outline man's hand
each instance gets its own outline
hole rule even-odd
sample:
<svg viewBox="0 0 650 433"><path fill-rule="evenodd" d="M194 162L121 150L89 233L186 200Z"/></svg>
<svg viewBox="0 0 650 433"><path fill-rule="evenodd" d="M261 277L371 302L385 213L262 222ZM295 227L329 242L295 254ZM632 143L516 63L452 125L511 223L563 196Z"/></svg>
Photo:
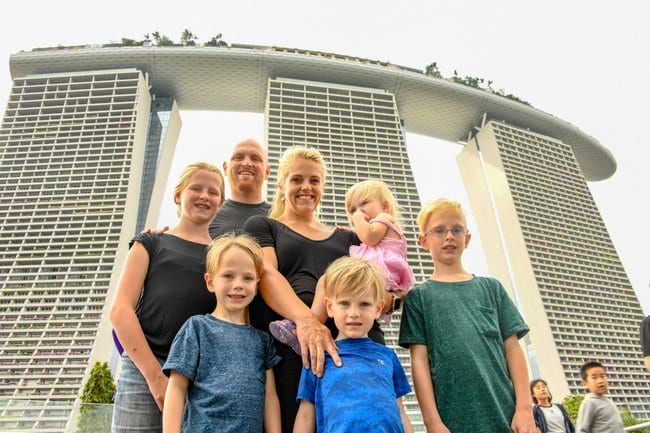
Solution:
<svg viewBox="0 0 650 433"><path fill-rule="evenodd" d="M169 226L164 226L161 228L148 228L143 230L142 233L148 233L156 235L161 235L165 232L169 230Z"/></svg>
<svg viewBox="0 0 650 433"><path fill-rule="evenodd" d="M304 368L310 368L316 376L321 377L324 369L325 352L329 353L336 366L340 367L342 364L337 352L338 348L335 343L328 328L317 320L315 316L311 315L302 318L296 321L296 331L298 339L300 343L302 360ZM311 358L311 367L310 364L310 356Z"/></svg>

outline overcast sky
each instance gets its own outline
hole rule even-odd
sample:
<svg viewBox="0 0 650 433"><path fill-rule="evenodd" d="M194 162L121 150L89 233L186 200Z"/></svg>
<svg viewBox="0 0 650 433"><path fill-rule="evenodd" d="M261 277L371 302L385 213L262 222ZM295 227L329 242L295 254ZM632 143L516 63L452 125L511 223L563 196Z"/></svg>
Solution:
<svg viewBox="0 0 650 433"><path fill-rule="evenodd" d="M646 313L650 313L650 228L650 153L646 129L650 115L650 6L645 0L610 2L555 0L536 2L512 0L490 2L480 1L326 1L152 2L122 1L102 2L65 0L4 2L0 8L0 106L4 109L11 82L8 65L10 54L35 47L106 43L126 37L136 39L156 30L178 42L183 28L189 28L203 42L220 32L227 42L309 49L352 55L421 69L435 60L446 77L457 73L491 79L495 88L501 88L570 123L599 140L617 158L618 170L610 179L589 184L619 254ZM221 164L225 150L244 136L262 137L262 118L260 114L182 112L183 126L171 175L174 179L183 165L202 158ZM408 134L407 141L421 198L425 201L442 195L454 197L468 205L454 158L461 146ZM487 272L477 242L465 263L470 272ZM173 224L174 214L169 205L160 221Z"/></svg>

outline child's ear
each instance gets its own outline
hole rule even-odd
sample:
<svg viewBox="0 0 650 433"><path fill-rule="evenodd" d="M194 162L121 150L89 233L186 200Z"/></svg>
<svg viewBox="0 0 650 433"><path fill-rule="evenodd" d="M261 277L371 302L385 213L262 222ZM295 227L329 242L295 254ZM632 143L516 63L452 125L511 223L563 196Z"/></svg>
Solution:
<svg viewBox="0 0 650 433"><path fill-rule="evenodd" d="M333 318L332 303L332 301L327 297L325 297L323 298L327 313L328 317Z"/></svg>
<svg viewBox="0 0 650 433"><path fill-rule="evenodd" d="M375 316L375 319L378 319L380 316L384 308L385 304L385 300L383 299L379 301L377 309Z"/></svg>
<svg viewBox="0 0 650 433"><path fill-rule="evenodd" d="M213 292L213 287L212 289L213 283L212 275L211 274L206 272L204 275L204 281L205 279L207 289L211 292Z"/></svg>

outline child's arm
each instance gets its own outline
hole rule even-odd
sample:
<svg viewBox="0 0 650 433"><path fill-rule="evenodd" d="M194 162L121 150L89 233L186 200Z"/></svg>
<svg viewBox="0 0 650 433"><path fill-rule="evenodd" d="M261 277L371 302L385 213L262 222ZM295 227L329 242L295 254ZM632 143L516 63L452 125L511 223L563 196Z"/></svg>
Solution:
<svg viewBox="0 0 650 433"><path fill-rule="evenodd" d="M575 431L577 433L589 433L591 430L591 425L593 421L594 417L593 405L591 405L589 400L584 400L580 406L578 412Z"/></svg>
<svg viewBox="0 0 650 433"><path fill-rule="evenodd" d="M275 386L275 382L274 378L273 369L268 369L266 372L265 397L264 410L264 429L265 433L280 433L281 431L280 405Z"/></svg>
<svg viewBox="0 0 650 433"><path fill-rule="evenodd" d="M315 293L311 308L312 314L323 324L327 319L327 312L324 300L325 296L325 290L323 277L321 276L318 281L315 289Z"/></svg>
<svg viewBox="0 0 650 433"><path fill-rule="evenodd" d="M448 429L441 420L436 404L433 383L430 372L430 369L427 346L419 344L411 344L410 349L411 363L413 380L416 396L421 410L426 431L430 433L450 433Z"/></svg>
<svg viewBox="0 0 650 433"><path fill-rule="evenodd" d="M514 433L532 433L536 431L536 427L532 413L532 405L528 383L528 374L524 354L518 341L517 335L513 334L504 341L505 355L510 377L514 389L516 405L515 412L511 424L511 428Z"/></svg>
<svg viewBox="0 0 650 433"><path fill-rule="evenodd" d="M400 416L404 429L404 433L414 433L414 431L411 422L406 413L402 400L402 398L398 398L397 401L398 406L400 411Z"/></svg>
<svg viewBox="0 0 650 433"><path fill-rule="evenodd" d="M367 245L375 245L385 237L389 229L385 224L378 222L369 223L366 214L360 210L356 210L350 217L351 221L360 240ZM382 213L380 216L392 221L392 217Z"/></svg>
<svg viewBox="0 0 650 433"><path fill-rule="evenodd" d="M310 402L306 400L301 400L296 417L294 424L293 433L314 433L316 421L315 420L315 406Z"/></svg>
<svg viewBox="0 0 650 433"><path fill-rule="evenodd" d="M162 372L161 366L155 357L146 339L138 318L135 313L135 309L141 294L149 263L149 256L144 246L139 242L135 242L128 253L122 270L115 297L110 313L110 319L117 336L124 349L145 379L150 391L160 410L163 411L163 405L168 379Z"/></svg>
<svg viewBox="0 0 650 433"><path fill-rule="evenodd" d="M189 382L188 378L176 371L172 370L165 396L165 403L163 411L163 433L180 433L183 413Z"/></svg>

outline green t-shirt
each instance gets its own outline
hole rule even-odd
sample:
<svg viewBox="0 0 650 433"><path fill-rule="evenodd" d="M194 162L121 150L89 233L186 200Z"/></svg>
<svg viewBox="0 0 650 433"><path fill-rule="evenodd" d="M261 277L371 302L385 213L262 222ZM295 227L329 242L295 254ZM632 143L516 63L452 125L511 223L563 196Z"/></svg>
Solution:
<svg viewBox="0 0 650 433"><path fill-rule="evenodd" d="M495 278L475 277L468 281L447 283L430 280L412 289L406 297L399 335L399 344L405 348L413 344L427 345L437 407L443 421L452 433L473 433L478 432L511 433L510 425L515 409L515 400L504 352L503 341L514 334L519 338L525 336L529 329L503 287Z"/></svg>

